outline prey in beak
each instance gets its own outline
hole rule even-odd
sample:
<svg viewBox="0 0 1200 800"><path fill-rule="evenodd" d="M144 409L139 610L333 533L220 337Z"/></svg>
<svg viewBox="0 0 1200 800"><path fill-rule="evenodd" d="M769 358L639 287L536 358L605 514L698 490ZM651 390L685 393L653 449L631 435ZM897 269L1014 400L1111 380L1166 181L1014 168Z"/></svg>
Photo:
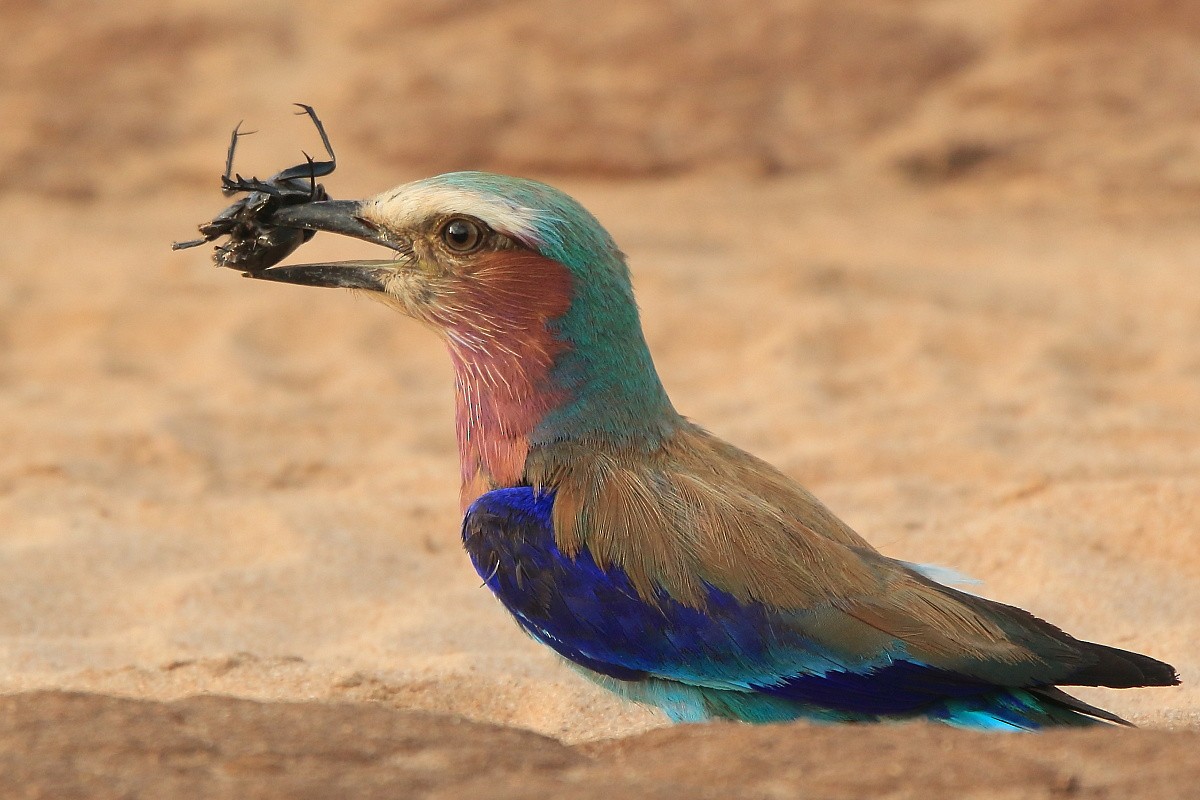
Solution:
<svg viewBox="0 0 1200 800"><path fill-rule="evenodd" d="M292 204L272 210L259 221L263 229L309 235L324 231L387 247L392 257L386 260L354 260L288 265L265 264L242 272L249 278L299 285L362 290L409 316L428 323L451 339L482 348L482 339L516 328L544 333L546 320L563 314L570 303L572 279L567 265L541 252L546 241L562 241L561 236L548 237L536 226L552 216L498 194L471 187L472 172L415 181L360 201L328 200Z"/></svg>
<svg viewBox="0 0 1200 800"><path fill-rule="evenodd" d="M400 253L409 252L407 241L391 238L382 228L363 219L363 202L328 200L284 207L272 215L269 221L272 226L313 232L324 231L348 236L385 247ZM387 278L396 273L395 259L384 260L359 260L279 266L243 272L244 276L263 280L319 287L356 289L385 292Z"/></svg>

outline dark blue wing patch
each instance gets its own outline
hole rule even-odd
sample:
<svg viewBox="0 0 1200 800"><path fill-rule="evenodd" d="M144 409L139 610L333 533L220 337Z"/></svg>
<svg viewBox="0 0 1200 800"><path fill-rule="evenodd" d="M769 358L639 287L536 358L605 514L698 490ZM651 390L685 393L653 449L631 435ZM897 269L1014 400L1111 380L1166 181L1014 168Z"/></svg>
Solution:
<svg viewBox="0 0 1200 800"><path fill-rule="evenodd" d="M639 597L625 573L619 568L600 569L585 548L573 559L558 550L552 524L553 493L518 487L494 490L480 497L469 509L463 523L463 544L482 579L527 632L576 664L621 681L639 681L652 676L707 688L757 692L791 702L813 705L854 714L882 715L911 713L948 699L969 697L995 691L994 685L883 653L879 661L853 669L839 663L838 658L802 635L786 613L758 604L741 603L729 594L711 587L703 610L683 605L662 591L651 603Z"/></svg>

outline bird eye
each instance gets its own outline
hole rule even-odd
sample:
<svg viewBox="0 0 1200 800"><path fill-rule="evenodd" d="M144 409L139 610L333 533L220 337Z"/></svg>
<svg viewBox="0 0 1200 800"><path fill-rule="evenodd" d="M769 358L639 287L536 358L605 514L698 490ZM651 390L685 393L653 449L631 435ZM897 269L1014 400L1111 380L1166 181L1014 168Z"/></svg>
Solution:
<svg viewBox="0 0 1200 800"><path fill-rule="evenodd" d="M476 221L465 218L455 218L446 222L441 228L441 238L449 249L458 253L469 253L479 248L484 240L484 232L481 225Z"/></svg>

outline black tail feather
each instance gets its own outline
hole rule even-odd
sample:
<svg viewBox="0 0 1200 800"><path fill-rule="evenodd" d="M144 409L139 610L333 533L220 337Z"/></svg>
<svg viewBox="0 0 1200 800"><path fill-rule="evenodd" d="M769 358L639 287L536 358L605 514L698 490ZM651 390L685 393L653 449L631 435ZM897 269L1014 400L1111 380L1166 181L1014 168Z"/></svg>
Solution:
<svg viewBox="0 0 1200 800"><path fill-rule="evenodd" d="M1054 687L1040 687L1040 688L1028 690L1032 694L1053 704L1096 719L1127 727L1136 727L1134 724L1109 711L1093 706Z"/></svg>
<svg viewBox="0 0 1200 800"><path fill-rule="evenodd" d="M1094 659L1091 664L1075 671L1068 678L1056 682L1064 685L1097 686L1124 688L1179 685L1179 675L1173 666L1142 654L1088 642L1079 642L1087 655Z"/></svg>

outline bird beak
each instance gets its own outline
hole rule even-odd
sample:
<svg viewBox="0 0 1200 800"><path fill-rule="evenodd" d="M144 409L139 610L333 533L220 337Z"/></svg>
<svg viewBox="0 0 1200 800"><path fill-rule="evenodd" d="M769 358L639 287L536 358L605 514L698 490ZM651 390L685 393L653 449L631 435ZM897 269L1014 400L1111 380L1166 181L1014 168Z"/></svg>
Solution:
<svg viewBox="0 0 1200 800"><path fill-rule="evenodd" d="M397 266L393 260L370 260L320 263L280 266L244 273L248 277L265 280L318 287L362 289L384 293L387 278L395 274ZM278 227L337 233L396 250L400 249L397 242L389 238L385 232L365 220L361 215L362 204L358 201L339 201L329 200L284 207L273 214L269 223Z"/></svg>
<svg viewBox="0 0 1200 800"><path fill-rule="evenodd" d="M246 277L264 280L317 287L361 289L378 292L386 292L386 279L396 272L394 262L390 261L351 261L305 264L279 267L244 273Z"/></svg>

